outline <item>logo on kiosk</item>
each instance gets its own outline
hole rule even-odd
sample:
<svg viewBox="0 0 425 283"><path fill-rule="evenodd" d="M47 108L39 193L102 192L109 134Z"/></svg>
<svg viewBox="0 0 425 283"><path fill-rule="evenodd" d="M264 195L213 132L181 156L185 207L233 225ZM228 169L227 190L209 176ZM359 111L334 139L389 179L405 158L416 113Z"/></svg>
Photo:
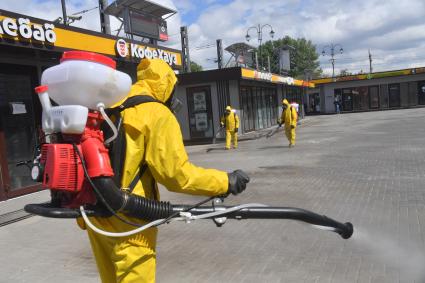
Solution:
<svg viewBox="0 0 425 283"><path fill-rule="evenodd" d="M158 48L144 46L132 43L130 43L130 49L129 47L124 39L118 39L116 42L116 51L118 55L122 57L127 57L129 54L131 58L136 59L141 59L145 58L149 59L153 59L157 58L162 60L169 64L170 66L178 64L177 55L174 53Z"/></svg>
<svg viewBox="0 0 425 283"><path fill-rule="evenodd" d="M116 50L117 54L121 57L127 57L129 53L128 49L127 44L124 39L118 39L116 42Z"/></svg>
<svg viewBox="0 0 425 283"><path fill-rule="evenodd" d="M254 78L262 80L272 81L272 75L273 74L264 72L258 71L254 71Z"/></svg>

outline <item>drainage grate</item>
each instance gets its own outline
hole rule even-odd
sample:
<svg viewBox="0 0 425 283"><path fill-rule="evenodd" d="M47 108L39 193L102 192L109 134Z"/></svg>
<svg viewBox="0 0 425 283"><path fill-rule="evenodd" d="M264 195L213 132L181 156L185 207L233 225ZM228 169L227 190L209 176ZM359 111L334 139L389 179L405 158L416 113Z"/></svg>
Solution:
<svg viewBox="0 0 425 283"><path fill-rule="evenodd" d="M31 214L30 214L24 211L24 209L21 209L19 210L7 213L0 215L0 227L3 226L17 222L33 216L35 215Z"/></svg>

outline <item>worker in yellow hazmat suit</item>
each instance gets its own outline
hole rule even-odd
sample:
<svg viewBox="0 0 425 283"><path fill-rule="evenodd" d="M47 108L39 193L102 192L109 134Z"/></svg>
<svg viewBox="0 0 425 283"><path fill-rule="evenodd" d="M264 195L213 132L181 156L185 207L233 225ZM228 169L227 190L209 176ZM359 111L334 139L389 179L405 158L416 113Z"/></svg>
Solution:
<svg viewBox="0 0 425 283"><path fill-rule="evenodd" d="M281 117L278 121L280 127L283 123L285 126L285 134L289 142L289 147L293 147L295 144L296 133L295 132L297 121L298 116L295 108L289 104L287 100L283 99L282 103L282 107L283 109Z"/></svg>
<svg viewBox="0 0 425 283"><path fill-rule="evenodd" d="M189 162L183 143L180 127L175 117L166 105L171 99L177 79L172 69L164 61L157 59L149 60L144 58L138 66L137 71L137 81L132 87L128 97L139 95L146 95L151 96L163 103L145 103L123 110L122 115L126 138L126 151L121 185L125 189L138 173L143 163L147 163L147 168L135 187L132 193L150 199L160 200L157 182L163 184L168 190L195 195L215 196L229 193L238 194L244 190L249 178L241 169L230 173L212 169L204 169L196 166ZM103 283L132 282L154 282L156 258L155 249L157 234L157 228L151 228L132 236L117 238L106 237L88 229L88 234L101 279ZM131 231L134 227L124 223L115 217L103 218L92 217L93 223L104 230L114 232ZM143 220L126 216L120 212L120 216L133 223L146 224Z"/></svg>
<svg viewBox="0 0 425 283"><path fill-rule="evenodd" d="M221 122L220 124L222 128L225 127L226 133L226 149L230 149L231 147L231 141L233 140L235 150L238 146L238 136L237 136L239 125L239 118L235 111L230 107L232 106L227 106L225 112L224 116L221 117Z"/></svg>

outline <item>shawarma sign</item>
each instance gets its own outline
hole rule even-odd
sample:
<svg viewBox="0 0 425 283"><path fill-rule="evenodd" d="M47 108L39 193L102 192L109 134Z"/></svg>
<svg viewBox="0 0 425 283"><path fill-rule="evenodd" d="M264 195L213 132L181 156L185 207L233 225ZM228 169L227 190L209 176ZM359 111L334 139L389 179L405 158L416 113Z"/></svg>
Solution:
<svg viewBox="0 0 425 283"><path fill-rule="evenodd" d="M45 49L54 51L77 50L95 52L128 61L136 62L144 58L158 58L165 61L174 68L178 69L182 67L182 56L180 50L176 50L155 45L145 44L140 44L134 41L121 39L111 35L107 35L100 33L79 28L57 24L25 15L18 14L6 11L0 9L0 44L10 45L24 48Z"/></svg>
<svg viewBox="0 0 425 283"><path fill-rule="evenodd" d="M41 42L47 42L51 44L55 43L56 39L56 35L54 29L56 27L52 24L47 23L41 24L32 24L28 18L19 18L15 19L7 17L0 21L0 35L5 35L13 38L18 37L29 40L33 40Z"/></svg>

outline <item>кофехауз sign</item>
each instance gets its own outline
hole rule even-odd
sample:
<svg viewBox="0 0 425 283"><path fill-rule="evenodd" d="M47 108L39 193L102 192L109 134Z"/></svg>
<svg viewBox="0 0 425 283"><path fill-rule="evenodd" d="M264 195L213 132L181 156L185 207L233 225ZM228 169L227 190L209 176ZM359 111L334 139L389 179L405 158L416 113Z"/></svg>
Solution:
<svg viewBox="0 0 425 283"><path fill-rule="evenodd" d="M39 19L34 18L24 15L17 14L2 10L0 10L0 44L3 44L27 48L44 49L48 46L48 50L63 51L71 49L87 51L99 53L127 60L136 61L145 58L158 58L163 60L169 64L174 68L181 68L182 64L181 51L150 45L143 45L132 42L127 42L123 39L117 39L116 37L82 29L68 26L58 25ZM119 41L121 47L119 48ZM126 51L127 53L123 56Z"/></svg>
<svg viewBox="0 0 425 283"><path fill-rule="evenodd" d="M141 59L145 58L152 59L157 58L162 60L172 66L178 65L177 54L160 48L149 47L133 43L128 43L123 39L118 39L116 42L116 51L118 56L125 58L129 56L134 59Z"/></svg>

